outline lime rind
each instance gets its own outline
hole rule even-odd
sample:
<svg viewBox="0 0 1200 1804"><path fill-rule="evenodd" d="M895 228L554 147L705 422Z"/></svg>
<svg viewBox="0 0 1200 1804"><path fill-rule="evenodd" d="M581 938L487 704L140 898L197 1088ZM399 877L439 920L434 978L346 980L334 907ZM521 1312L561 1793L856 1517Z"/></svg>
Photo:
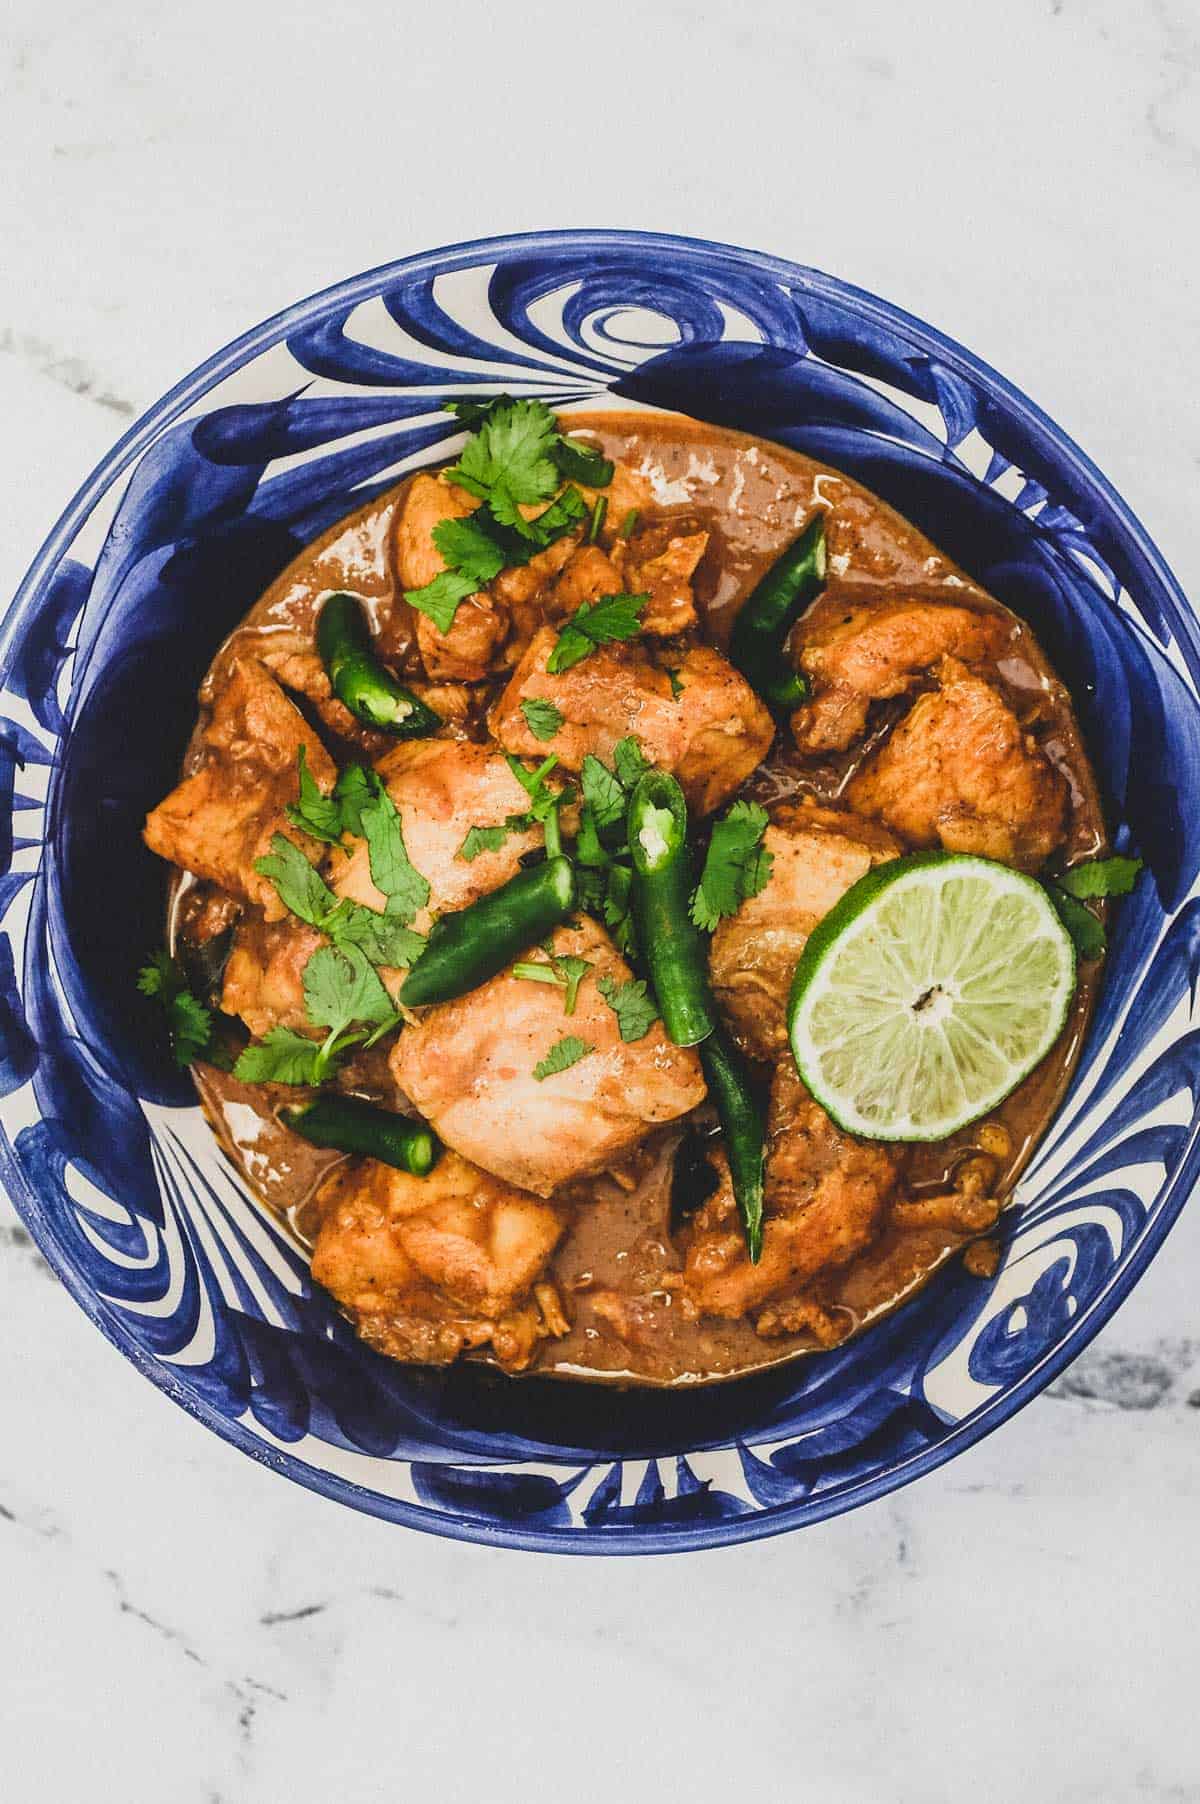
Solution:
<svg viewBox="0 0 1200 1804"><path fill-rule="evenodd" d="M813 1095L842 1129L865 1138L898 1141L940 1141L987 1113L1006 1097L1048 1053L1065 1025L1076 983L1075 949L1045 890L1032 877L979 857L938 852L908 856L877 867L856 883L813 931L795 972L787 1015L796 1069Z"/></svg>

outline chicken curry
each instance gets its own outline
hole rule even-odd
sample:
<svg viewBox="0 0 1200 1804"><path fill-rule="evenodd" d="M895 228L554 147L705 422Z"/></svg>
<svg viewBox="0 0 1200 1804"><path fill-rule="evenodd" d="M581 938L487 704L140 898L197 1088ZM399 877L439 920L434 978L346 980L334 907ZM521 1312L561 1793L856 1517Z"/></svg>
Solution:
<svg viewBox="0 0 1200 1804"><path fill-rule="evenodd" d="M905 1298L952 1255L980 1275L996 1269L998 1215L1068 1083L1097 987L1104 924L1087 900L1126 885L1107 850L1097 791L1068 693L1028 629L895 512L848 477L779 446L661 412L550 412L506 399L458 406L469 438L454 467L413 473L330 529L280 576L213 658L180 784L147 818L146 843L172 865L166 952L142 977L163 1003L216 1135L248 1185L311 1249L312 1271L370 1346L401 1361L489 1360L505 1370L650 1383L710 1381L841 1342ZM797 971L838 910L895 870L939 871L943 852L1052 898L1076 945L1048 1053L949 1134L850 1133L798 1073ZM859 1065L884 1055L860 1039Z"/></svg>

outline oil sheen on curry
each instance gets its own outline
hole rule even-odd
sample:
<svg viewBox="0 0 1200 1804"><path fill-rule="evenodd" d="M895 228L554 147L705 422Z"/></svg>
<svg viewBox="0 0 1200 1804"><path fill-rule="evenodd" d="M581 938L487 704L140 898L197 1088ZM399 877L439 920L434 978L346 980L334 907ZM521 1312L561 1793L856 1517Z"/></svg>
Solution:
<svg viewBox="0 0 1200 1804"><path fill-rule="evenodd" d="M402 1362L486 1359L507 1372L660 1384L722 1379L861 1334L954 1256L981 1278L996 1270L998 1215L1067 1086L1099 981L1103 910L1064 896L1058 880L1106 864L1104 822L1070 697L1029 630L879 499L843 475L771 443L660 412L568 412L501 399L460 409L467 438L457 464L410 475L329 530L281 575L213 658L180 784L147 818L145 840L172 868L165 954L142 984L158 991L219 1142L251 1188L310 1248L313 1274L368 1345ZM1048 1051L982 1114L939 1137L851 1132L802 1079L788 1002L811 940L840 926L894 869L938 879L948 852L1028 905L1054 894L1086 928ZM854 1055L866 1083L888 1051L859 1027Z"/></svg>

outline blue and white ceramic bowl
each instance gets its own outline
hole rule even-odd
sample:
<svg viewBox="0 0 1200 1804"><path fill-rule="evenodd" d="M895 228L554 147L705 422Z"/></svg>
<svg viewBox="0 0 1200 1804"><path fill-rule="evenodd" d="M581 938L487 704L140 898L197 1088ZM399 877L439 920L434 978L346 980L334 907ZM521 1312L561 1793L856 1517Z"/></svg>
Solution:
<svg viewBox="0 0 1200 1804"><path fill-rule="evenodd" d="M1200 636L1196 618L1140 524L1084 455L1022 395L966 351L896 308L812 270L756 253L680 238L584 230L495 239L402 260L303 301L210 359L134 425L67 508L7 613L0 636L0 1153L7 1189L54 1269L106 1337L197 1419L277 1471L357 1508L436 1533L525 1548L606 1553L698 1548L775 1533L869 1501L943 1462L1010 1416L1077 1354L1126 1294L1161 1243L1197 1176L1200 935ZM134 970L161 935L162 872L138 840L143 814L170 786L192 723L196 684L219 641L294 554L334 519L454 443L439 397L472 390L672 408L772 438L840 467L888 499L1030 624L1075 694L1118 844L1142 853L1150 872L1120 914L1100 1005L1075 1083L1003 1221L1003 1262L989 1284L947 1268L909 1304L847 1347L710 1389L668 1394L404 1369L365 1350L311 1282L301 1250L246 1195L209 1134L186 1078L165 1066L134 992Z"/></svg>

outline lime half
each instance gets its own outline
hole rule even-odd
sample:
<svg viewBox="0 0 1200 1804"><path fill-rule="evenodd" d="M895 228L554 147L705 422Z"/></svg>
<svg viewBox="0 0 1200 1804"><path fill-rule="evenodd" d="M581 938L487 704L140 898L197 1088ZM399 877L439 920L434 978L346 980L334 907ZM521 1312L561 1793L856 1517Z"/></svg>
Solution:
<svg viewBox="0 0 1200 1804"><path fill-rule="evenodd" d="M862 1137L887 1140L938 1141L985 1114L1013 1090L1049 1051L1063 1028L1075 987L1075 955L1072 943L1044 889L1031 878L985 858L929 852L879 866L854 884L810 936L795 972L789 1006L789 1032L797 1069L810 1091L842 1129Z"/></svg>

